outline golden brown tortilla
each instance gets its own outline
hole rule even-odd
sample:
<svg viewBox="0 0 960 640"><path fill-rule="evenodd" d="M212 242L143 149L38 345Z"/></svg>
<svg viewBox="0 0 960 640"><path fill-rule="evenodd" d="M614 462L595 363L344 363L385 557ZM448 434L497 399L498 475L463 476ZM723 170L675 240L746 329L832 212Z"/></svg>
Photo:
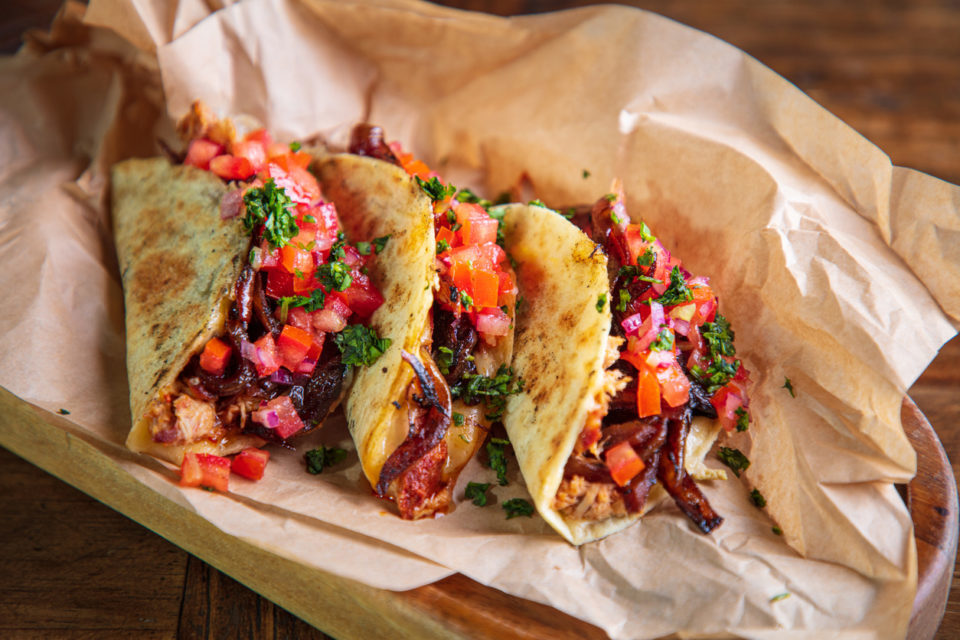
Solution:
<svg viewBox="0 0 960 640"><path fill-rule="evenodd" d="M169 390L192 356L199 352L210 338L221 332L234 294L233 287L247 256L249 237L239 219L220 219L220 201L228 189L221 179L209 172L189 166L173 166L163 158L125 160L112 168L112 205L113 227L124 292L128 376L133 424L126 443L128 447L178 464L186 451L225 455L263 442L253 436L236 436L219 443L205 441L186 446L163 445L152 441L147 414L150 404Z"/></svg>
<svg viewBox="0 0 960 640"><path fill-rule="evenodd" d="M634 523L642 514L591 521L568 519L552 507L565 466L603 383L603 361L612 318L608 301L598 310L598 299L609 296L606 256L584 233L556 212L542 207L516 204L503 207L506 251L516 260L519 290L524 299L517 321L513 365L516 374L524 380L524 392L508 400L504 423L528 489L541 516L572 544L578 545L610 535ZM696 479L711 471L702 466L702 460L719 433L719 422L694 420L686 447L686 468ZM644 513L667 495L658 484L651 491Z"/></svg>
<svg viewBox="0 0 960 640"><path fill-rule="evenodd" d="M425 331L429 331L428 319L433 303L435 244L431 201L403 169L383 161L347 154L329 156L315 165L325 198L336 205L347 237L362 238L391 237L378 257L379 268L371 271L371 277L386 301L371 317L370 325L382 337L391 339L391 345L372 367L358 368L345 404L347 420L365 475L372 486L376 486L384 463L406 437L408 429L406 411L395 406L393 401L402 400L414 375L411 367L401 359L401 349L417 354Z"/></svg>

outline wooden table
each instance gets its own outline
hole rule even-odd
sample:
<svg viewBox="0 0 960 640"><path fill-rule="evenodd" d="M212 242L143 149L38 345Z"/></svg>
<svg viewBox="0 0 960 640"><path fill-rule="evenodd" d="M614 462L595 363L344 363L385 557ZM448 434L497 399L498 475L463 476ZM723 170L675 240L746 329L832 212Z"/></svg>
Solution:
<svg viewBox="0 0 960 640"><path fill-rule="evenodd" d="M324 634L144 528L0 448L0 596L0 637L125 638L234 638L325 638ZM854 0L842 3L810 0L689 0L677 2L651 0L632 3L711 33L742 48L790 80L885 150L895 163L913 167L960 184L960 10L955 2L926 0L899 4ZM957 476L960 462L960 338L952 340L909 392L938 432ZM25 28L47 25L58 2L15 0L0 17L0 50L11 51ZM457 0L442 3L507 15L585 4L531 0ZM960 638L960 584L956 570L946 611L936 639Z"/></svg>

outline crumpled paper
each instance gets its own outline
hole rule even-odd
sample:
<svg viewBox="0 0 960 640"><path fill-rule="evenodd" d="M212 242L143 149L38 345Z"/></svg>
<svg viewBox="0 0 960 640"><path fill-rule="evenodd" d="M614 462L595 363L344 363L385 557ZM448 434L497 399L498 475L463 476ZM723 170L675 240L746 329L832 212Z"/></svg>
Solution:
<svg viewBox="0 0 960 640"><path fill-rule="evenodd" d="M731 633L751 637L903 637L916 585L916 555L909 515L891 483L910 479L916 460L898 420L902 397L960 320L960 191L927 175L892 166L884 154L773 72L724 42L647 12L609 6L507 20L397 0L361 2L255 0L211 6L198 1L102 0L91 3L84 27L75 23L81 8L70 4L48 37L35 36L18 56L0 62L0 258L2 283L22 303L2 309L0 385L51 411L66 405L77 428L139 479L228 532L275 551L277 535L290 535L287 557L386 589L406 589L457 572L512 594L549 604L624 638ZM264 482L234 482L229 497L176 487L165 465L120 450L130 424L124 372L122 299L109 230L106 191L109 164L125 157L157 154L156 137L174 141L170 123L199 98L224 115L250 114L285 141L319 136L342 145L353 123L370 119L437 169L495 195L527 174L538 197L553 207L592 201L622 177L631 214L644 219L692 272L710 277L737 332L738 354L753 373L752 428L723 443L743 450L753 462L742 481L704 483L704 492L727 522L710 536L698 535L673 505L664 505L624 532L576 549L535 518L505 520L501 509L460 502L453 513L436 521L401 522L369 494L354 453L336 473L307 477L297 452L275 451ZM343 425L327 425L301 448L349 443ZM460 482L491 480L494 474L473 460ZM516 473L496 500L527 496ZM751 504L747 493L756 486L768 500L764 512ZM783 390L784 377L792 381L797 398Z"/></svg>

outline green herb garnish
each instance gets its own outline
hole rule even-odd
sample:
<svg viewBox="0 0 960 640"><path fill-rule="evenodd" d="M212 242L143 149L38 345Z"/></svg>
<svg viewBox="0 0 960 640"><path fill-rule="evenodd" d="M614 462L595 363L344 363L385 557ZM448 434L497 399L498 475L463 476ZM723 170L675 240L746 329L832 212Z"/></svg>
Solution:
<svg viewBox="0 0 960 640"><path fill-rule="evenodd" d="M455 198L458 202L477 204L486 209L494 204L489 200L483 199L478 196L468 188L463 188L456 193Z"/></svg>
<svg viewBox="0 0 960 640"><path fill-rule="evenodd" d="M756 488L751 491L750 496L751 500L756 507L760 508L764 508L766 505L766 501L763 495Z"/></svg>
<svg viewBox="0 0 960 640"><path fill-rule="evenodd" d="M675 305L693 300L693 294L687 286L683 275L679 266L674 266L670 275L670 286L659 297L657 301L665 307Z"/></svg>
<svg viewBox="0 0 960 640"><path fill-rule="evenodd" d="M596 304L596 309L598 312L602 312L607 301L607 294L603 293L598 296Z"/></svg>
<svg viewBox="0 0 960 640"><path fill-rule="evenodd" d="M739 478L741 473L749 468L750 462L746 456L738 449L725 447L720 447L718 454L719 460L731 469L735 475Z"/></svg>
<svg viewBox="0 0 960 640"><path fill-rule="evenodd" d="M529 202L528 205L533 206L540 206L538 207L548 208L543 202L542 200L538 199L534 199Z"/></svg>
<svg viewBox="0 0 960 640"><path fill-rule="evenodd" d="M749 428L750 417L748 412L741 407L740 407L734 412L737 417L736 426L736 430L739 432L747 431Z"/></svg>
<svg viewBox="0 0 960 640"><path fill-rule="evenodd" d="M301 143L295 141L290 143L289 147L292 152L296 152L300 151L301 147Z"/></svg>
<svg viewBox="0 0 960 640"><path fill-rule="evenodd" d="M351 269L346 263L339 260L334 260L323 264L318 267L316 274L320 282L326 290L344 291L349 287L352 282Z"/></svg>
<svg viewBox="0 0 960 640"><path fill-rule="evenodd" d="M320 447L309 451L304 455L307 471L314 475L322 473L325 468L335 465L344 460L347 454L346 450L338 448L331 448L321 445Z"/></svg>
<svg viewBox="0 0 960 640"><path fill-rule="evenodd" d="M710 359L705 370L698 366L690 366L690 371L698 381L706 387L707 393L712 395L721 387L725 385L735 376L740 365L739 360L729 360L736 352L733 344L734 333L729 323L722 314L717 313L714 322L704 323L701 328L701 334L709 347Z"/></svg>
<svg viewBox="0 0 960 640"><path fill-rule="evenodd" d="M770 602L773 603L783 600L791 596L790 592L785 592L774 596L770 598Z"/></svg>
<svg viewBox="0 0 960 640"><path fill-rule="evenodd" d="M446 375L449 374L449 369L453 362L454 354L453 350L448 347L440 346L438 348L438 352L435 358L435 361L442 374Z"/></svg>
<svg viewBox="0 0 960 640"><path fill-rule="evenodd" d="M310 296L286 296L279 299L281 309L282 321L285 322L287 308L302 307L309 312L316 311L324 308L325 300L325 294L323 289L318 288L310 292Z"/></svg>
<svg viewBox="0 0 960 640"><path fill-rule="evenodd" d="M434 201L441 201L455 194L457 190L453 185L445 185L435 176L431 177L429 181L424 180L419 176L414 176L417 183L424 192Z"/></svg>
<svg viewBox="0 0 960 640"><path fill-rule="evenodd" d="M778 536L782 536L784 534L783 533L782 529L778 526L775 525L771 527L771 531L776 535Z"/></svg>
<svg viewBox="0 0 960 640"><path fill-rule="evenodd" d="M792 398L796 398L795 390L789 378L785 377L785 381L782 387L788 390Z"/></svg>
<svg viewBox="0 0 960 640"><path fill-rule="evenodd" d="M452 417L453 422L455 426L462 426L465 422L465 416L458 412L453 412Z"/></svg>
<svg viewBox="0 0 960 640"><path fill-rule="evenodd" d="M334 339L342 354L342 363L348 366L370 366L385 352L392 342L389 338L380 338L374 330L359 324L351 324L339 333L335 334Z"/></svg>
<svg viewBox="0 0 960 640"><path fill-rule="evenodd" d="M486 445L486 449L489 459L489 466L497 473L498 482L500 486L505 486L509 483L506 476L507 472L507 465L504 447L510 444L508 440L499 438L491 438Z"/></svg>
<svg viewBox="0 0 960 640"><path fill-rule="evenodd" d="M473 305L473 301L471 296L464 291L460 291L460 302L465 310Z"/></svg>
<svg viewBox="0 0 960 640"><path fill-rule="evenodd" d="M375 238L372 242L357 242L355 246L360 254L365 256L370 255L371 251L375 254L379 254L383 249L387 241L392 236L390 235Z"/></svg>
<svg viewBox="0 0 960 640"><path fill-rule="evenodd" d="M243 219L244 229L250 234L257 226L262 224L264 228L263 235L270 245L275 248L283 247L300 232L293 213L294 206L292 201L282 188L277 187L272 177L263 187L252 189L245 194L243 199L246 210L246 214Z"/></svg>
<svg viewBox="0 0 960 640"><path fill-rule="evenodd" d="M629 292L624 288L619 289L619 300L617 304L616 309L621 312L625 312L628 304L631 302L632 298Z"/></svg>
<svg viewBox="0 0 960 640"><path fill-rule="evenodd" d="M483 507L487 505L487 497L486 493L491 485L490 483L483 483L469 482L465 491L465 498L472 500L474 505Z"/></svg>
<svg viewBox="0 0 960 640"><path fill-rule="evenodd" d="M454 399L462 398L466 404L471 405L483 400L485 406L490 413L486 417L491 420L499 420L502 416L507 397L522 392L523 379L516 379L513 370L502 363L495 375L490 377L477 374L465 373L459 381L450 387L451 394Z"/></svg>
<svg viewBox="0 0 960 640"><path fill-rule="evenodd" d="M589 178L591 174L589 170L585 169L583 169L582 172L582 178L585 179Z"/></svg>
<svg viewBox="0 0 960 640"><path fill-rule="evenodd" d="M650 349L654 351L665 351L673 349L675 340L673 331L668 327L662 327L654 342L650 345Z"/></svg>
<svg viewBox="0 0 960 640"><path fill-rule="evenodd" d="M448 250L450 247L449 243L445 240L441 240L437 242L436 251L437 254L443 253L443 252Z"/></svg>
<svg viewBox="0 0 960 640"><path fill-rule="evenodd" d="M58 413L61 415L70 415L70 411L64 408L60 408L59 410L58 408Z"/></svg>
<svg viewBox="0 0 960 640"><path fill-rule="evenodd" d="M516 498L505 501L502 505L502 507L507 514L506 520L521 516L532 517L534 512L534 508L532 504L526 500L521 498Z"/></svg>

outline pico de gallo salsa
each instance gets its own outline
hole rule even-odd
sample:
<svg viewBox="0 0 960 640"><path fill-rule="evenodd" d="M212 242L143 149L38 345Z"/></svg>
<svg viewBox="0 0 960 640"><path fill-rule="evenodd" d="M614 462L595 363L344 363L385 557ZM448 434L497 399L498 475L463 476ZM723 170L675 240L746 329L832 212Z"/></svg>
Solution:
<svg viewBox="0 0 960 640"><path fill-rule="evenodd" d="M384 299L366 274L369 261L386 245L387 237L349 244L340 229L335 206L324 200L316 179L307 169L312 157L296 145L277 144L263 128L238 137L230 120L217 120L198 102L179 127L191 139L182 163L212 172L234 187L221 200L220 218L239 220L251 237L247 260L236 282L224 332L210 339L181 372L174 390L152 409L151 435L157 443L187 445L203 440L218 441L227 433L238 433L289 446L290 440L318 427L336 404L349 366L370 366L391 343L364 325ZM208 454L186 454L183 481L190 484L209 476L205 486L226 487L220 476L231 466ZM233 472L255 479L261 478L268 456L256 449L241 453L233 462Z"/></svg>
<svg viewBox="0 0 960 640"><path fill-rule="evenodd" d="M644 223L632 224L626 210L620 188L597 201L588 211L575 212L572 218L604 251L608 256L610 291L608 298L613 320L609 341L604 399L589 417L570 456L554 505L563 513L590 520L641 512L653 485L660 482L685 514L705 533L722 523L684 467L684 450L693 415L717 419L727 432L748 430L750 422L748 394L749 372L735 356L734 331L718 309L718 300L707 277L696 277L684 268L680 259L669 252Z"/></svg>
<svg viewBox="0 0 960 640"><path fill-rule="evenodd" d="M383 160L403 168L432 200L436 246L435 268L438 278L431 317L432 326L419 353L402 355L416 375L409 389L409 436L385 462L375 489L379 496L394 499L403 518L413 519L446 511L450 503L450 492L461 469L482 444L492 423L500 421L507 396L520 392L521 383L508 365L512 348L512 331L518 291L515 274L504 248L500 221L487 209L492 205L466 190L459 191L396 143L386 144L381 128L363 124L353 130L350 152Z"/></svg>

